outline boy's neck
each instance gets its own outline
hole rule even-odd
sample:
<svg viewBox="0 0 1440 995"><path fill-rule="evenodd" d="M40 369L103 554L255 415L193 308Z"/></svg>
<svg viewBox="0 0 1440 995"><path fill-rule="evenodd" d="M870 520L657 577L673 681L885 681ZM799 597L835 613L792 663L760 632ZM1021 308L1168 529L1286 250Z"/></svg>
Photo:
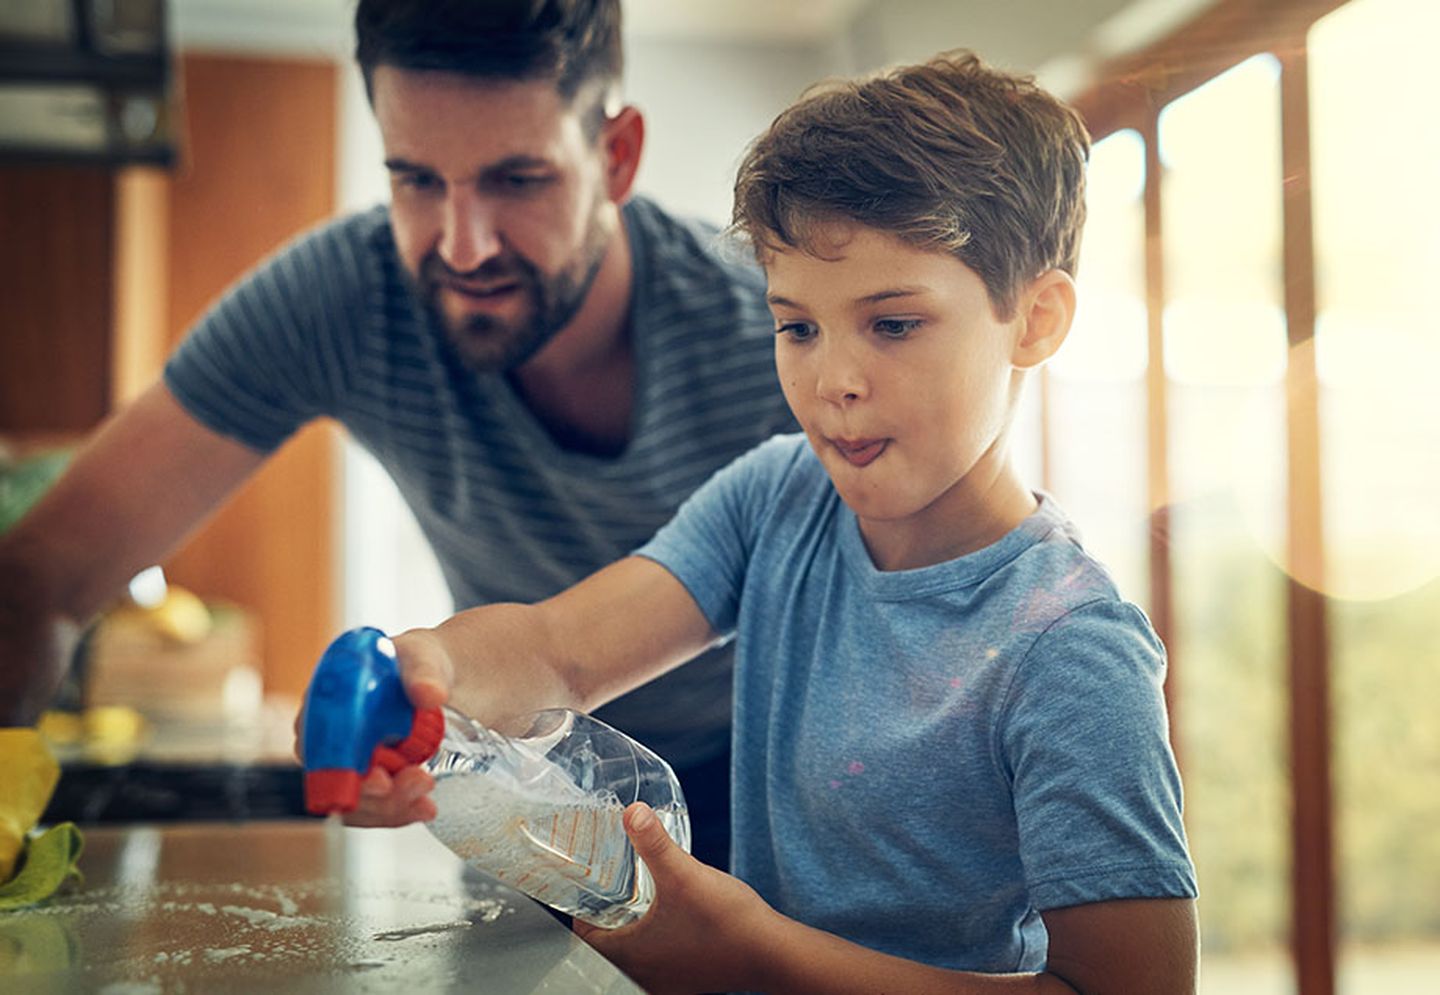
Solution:
<svg viewBox="0 0 1440 995"><path fill-rule="evenodd" d="M882 571L917 569L946 562L985 548L1003 538L1037 509L1038 503L1033 493L1025 486L1004 454L992 450L968 475L923 511L899 521L858 520L862 538L876 568Z"/></svg>

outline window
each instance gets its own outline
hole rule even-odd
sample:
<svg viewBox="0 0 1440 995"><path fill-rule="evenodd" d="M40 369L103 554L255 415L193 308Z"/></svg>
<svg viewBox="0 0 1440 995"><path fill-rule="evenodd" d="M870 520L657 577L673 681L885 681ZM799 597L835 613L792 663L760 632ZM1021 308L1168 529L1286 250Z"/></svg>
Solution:
<svg viewBox="0 0 1440 995"><path fill-rule="evenodd" d="M1264 5L1221 3L1149 50L1109 67L1101 83L1077 101L1097 138L1090 174L1090 219L1081 261L1082 309L1070 341L1045 376L1047 486L1095 532L1088 543L1117 566L1121 588L1148 608L1171 649L1172 730L1187 785L1187 822L1202 884L1203 992L1324 994L1423 990L1440 972L1440 724L1430 703L1440 697L1440 396L1428 383L1440 364L1429 284L1440 271L1440 138L1428 124L1439 71L1427 44L1440 30L1440 6L1425 0L1278 0Z"/></svg>

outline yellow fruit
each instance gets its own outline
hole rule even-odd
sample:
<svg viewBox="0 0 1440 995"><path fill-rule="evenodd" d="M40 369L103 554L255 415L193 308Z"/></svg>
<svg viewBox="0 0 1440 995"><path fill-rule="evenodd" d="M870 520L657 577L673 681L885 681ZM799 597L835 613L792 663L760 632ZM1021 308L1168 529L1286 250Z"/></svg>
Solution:
<svg viewBox="0 0 1440 995"><path fill-rule="evenodd" d="M181 643L196 643L210 634L213 623L209 610L200 598L186 589L171 584L163 601L151 608L127 603L110 611L105 620L107 625L117 626L123 631L138 629L158 634L166 640Z"/></svg>
<svg viewBox="0 0 1440 995"><path fill-rule="evenodd" d="M208 609L200 598L186 589L171 585L163 602L147 612L152 625L166 636L178 642L197 642L209 634L212 624L212 619Z"/></svg>
<svg viewBox="0 0 1440 995"><path fill-rule="evenodd" d="M80 716L74 713L47 709L42 715L36 727L49 744L65 746L77 743L84 737L84 728Z"/></svg>
<svg viewBox="0 0 1440 995"><path fill-rule="evenodd" d="M39 731L33 728L0 728L0 882L10 879L27 834L40 818L53 792L59 776L59 767Z"/></svg>

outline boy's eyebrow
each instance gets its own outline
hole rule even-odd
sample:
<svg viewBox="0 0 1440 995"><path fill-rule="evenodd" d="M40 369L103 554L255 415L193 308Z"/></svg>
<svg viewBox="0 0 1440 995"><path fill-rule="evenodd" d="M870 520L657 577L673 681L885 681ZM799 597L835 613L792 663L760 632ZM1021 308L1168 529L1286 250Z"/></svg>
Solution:
<svg viewBox="0 0 1440 995"><path fill-rule="evenodd" d="M879 291L869 294L857 299L857 303L864 304L871 304L893 299L921 295L928 293L928 289L922 286L900 286Z"/></svg>
<svg viewBox="0 0 1440 995"><path fill-rule="evenodd" d="M901 286L882 290L857 298L855 303L859 305L866 305L878 303L893 299L923 295L929 292L928 288L921 286ZM768 292L766 299L769 304L799 309L800 305L781 295Z"/></svg>

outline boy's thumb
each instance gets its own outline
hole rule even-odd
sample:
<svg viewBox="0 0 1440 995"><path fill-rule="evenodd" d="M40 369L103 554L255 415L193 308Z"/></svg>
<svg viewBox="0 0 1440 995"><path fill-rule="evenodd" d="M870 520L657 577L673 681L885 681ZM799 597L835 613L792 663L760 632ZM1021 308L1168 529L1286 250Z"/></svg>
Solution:
<svg viewBox="0 0 1440 995"><path fill-rule="evenodd" d="M420 708L436 708L446 703L453 683L453 672L448 654L427 635L406 634L396 640L403 682L411 703Z"/></svg>
<svg viewBox="0 0 1440 995"><path fill-rule="evenodd" d="M661 821L645 802L635 802L625 810L624 819L627 832L637 853L653 874L673 859L676 852L684 854L666 831Z"/></svg>

